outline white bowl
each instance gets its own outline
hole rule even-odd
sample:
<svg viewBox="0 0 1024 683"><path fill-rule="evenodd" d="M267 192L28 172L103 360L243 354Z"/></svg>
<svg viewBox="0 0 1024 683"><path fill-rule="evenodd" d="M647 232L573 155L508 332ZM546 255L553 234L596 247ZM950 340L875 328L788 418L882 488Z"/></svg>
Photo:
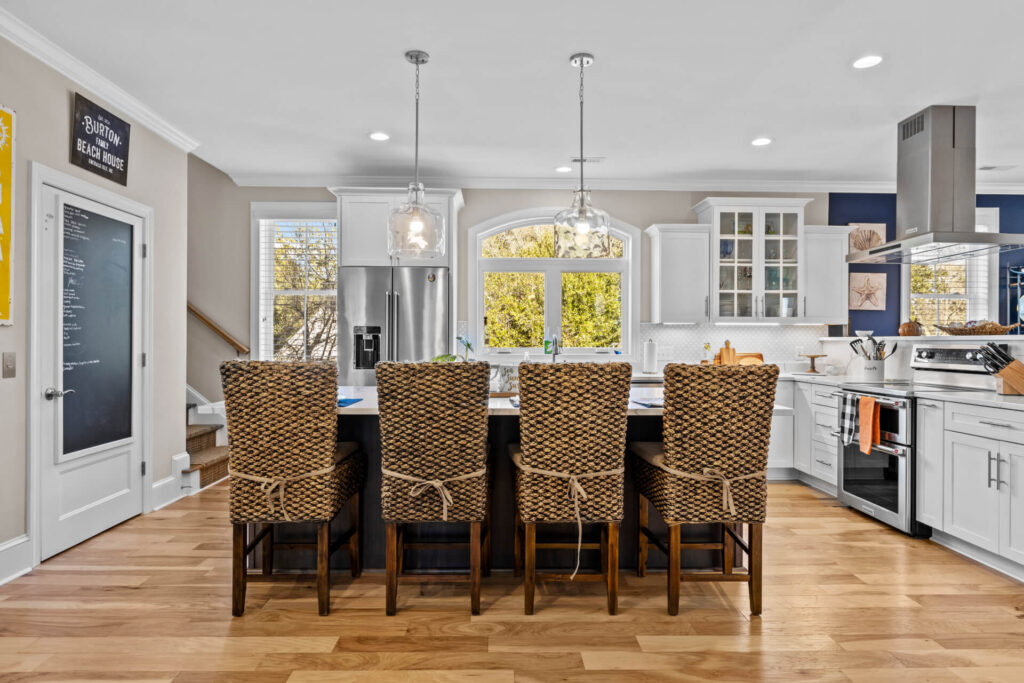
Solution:
<svg viewBox="0 0 1024 683"><path fill-rule="evenodd" d="M854 334L858 337L865 337L873 336L873 330L856 330Z"/></svg>

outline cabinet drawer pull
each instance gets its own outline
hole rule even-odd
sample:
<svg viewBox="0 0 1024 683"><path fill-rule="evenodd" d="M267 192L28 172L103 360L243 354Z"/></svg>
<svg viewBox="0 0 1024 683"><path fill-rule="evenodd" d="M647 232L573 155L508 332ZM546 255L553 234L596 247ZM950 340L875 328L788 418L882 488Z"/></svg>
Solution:
<svg viewBox="0 0 1024 683"><path fill-rule="evenodd" d="M918 404L920 406L932 408L939 408L942 406L938 405L940 404L921 401L919 399Z"/></svg>
<svg viewBox="0 0 1024 683"><path fill-rule="evenodd" d="M988 451L987 456L987 488L991 488L993 482L992 471L992 464L993 460L991 451Z"/></svg>
<svg viewBox="0 0 1024 683"><path fill-rule="evenodd" d="M841 392L830 392L832 393L815 392L816 396L824 398L835 398L841 395Z"/></svg>
<svg viewBox="0 0 1024 683"><path fill-rule="evenodd" d="M815 459L816 462L822 465L830 468L833 466L832 463L827 462L820 459Z"/></svg>
<svg viewBox="0 0 1024 683"><path fill-rule="evenodd" d="M817 422L815 422L815 426L827 429L830 429L834 426L832 424L828 424Z"/></svg>
<svg viewBox="0 0 1024 683"><path fill-rule="evenodd" d="M982 424L990 426L1014 429L1016 426L1010 423L998 422L983 420L978 420L979 424Z"/></svg>
<svg viewBox="0 0 1024 683"><path fill-rule="evenodd" d="M840 430L837 430L830 432L830 436L836 438L840 437L841 436L841 432Z"/></svg>
<svg viewBox="0 0 1024 683"><path fill-rule="evenodd" d="M1001 456L1001 454L997 454L996 459L996 477L995 479L996 489L999 490L1000 485L1005 485L1008 483L1001 480L1001 467L1004 462L1009 462L1004 460Z"/></svg>

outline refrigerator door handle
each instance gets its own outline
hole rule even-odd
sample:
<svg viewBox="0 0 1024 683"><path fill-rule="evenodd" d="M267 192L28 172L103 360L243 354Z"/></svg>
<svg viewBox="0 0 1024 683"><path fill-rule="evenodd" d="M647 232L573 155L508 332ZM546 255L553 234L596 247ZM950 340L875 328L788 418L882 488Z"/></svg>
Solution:
<svg viewBox="0 0 1024 683"><path fill-rule="evenodd" d="M394 293L393 318L394 338L393 360L397 361L402 360L398 357L400 352L399 343L399 316L400 294L397 289Z"/></svg>
<svg viewBox="0 0 1024 683"><path fill-rule="evenodd" d="M384 337L385 335L384 346L385 356L384 360L392 360L392 331L391 327L392 295L391 290L386 290L386 301L385 322Z"/></svg>

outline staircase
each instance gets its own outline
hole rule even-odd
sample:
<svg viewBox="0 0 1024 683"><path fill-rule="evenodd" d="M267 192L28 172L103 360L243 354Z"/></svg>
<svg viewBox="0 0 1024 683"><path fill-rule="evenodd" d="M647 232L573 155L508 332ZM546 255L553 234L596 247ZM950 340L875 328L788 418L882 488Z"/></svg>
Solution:
<svg viewBox="0 0 1024 683"><path fill-rule="evenodd" d="M192 473L198 472L199 480L199 488L204 488L228 476L228 447L225 445L217 446L217 434L223 425L211 424L189 424L187 428L186 449L190 457L190 466L182 471L183 476L186 480L191 478Z"/></svg>

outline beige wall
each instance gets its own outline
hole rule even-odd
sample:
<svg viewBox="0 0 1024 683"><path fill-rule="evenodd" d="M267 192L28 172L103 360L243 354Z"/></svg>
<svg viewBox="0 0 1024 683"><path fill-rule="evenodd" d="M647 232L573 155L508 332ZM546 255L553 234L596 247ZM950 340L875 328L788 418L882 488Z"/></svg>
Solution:
<svg viewBox="0 0 1024 683"><path fill-rule="evenodd" d="M154 238L151 246L153 283L153 477L155 481L171 474L171 457L184 451L184 427L186 238L186 154L133 121L127 188L68 164L71 102L76 85L7 41L0 38L0 101L17 111L16 144L14 326L0 328L0 350L17 352L17 378L0 381L0 543L26 532L26 381L29 358L27 320L30 186L29 175L30 161L36 161L152 207L155 213ZM82 91L86 96L117 113L115 109L93 93Z"/></svg>
<svg viewBox="0 0 1024 683"><path fill-rule="evenodd" d="M237 339L250 346L256 342L250 339L250 203L260 201L334 201L335 197L324 188L285 188L239 187L224 173L191 154L188 161L188 299L200 310L211 318ZM187 322L188 347L187 358L187 382L212 402L222 399L218 369L221 361L236 357L234 350L191 314Z"/></svg>
<svg viewBox="0 0 1024 683"><path fill-rule="evenodd" d="M805 223L815 225L828 224L828 195L824 193L689 192L685 191L593 191L592 196L593 203L616 218L642 230L654 223L695 223L697 217L691 210L692 206L709 196L739 196L800 197L813 199L805 209ZM572 192L564 190L464 190L465 206L458 217L458 252L460 256L457 320L468 320L468 295L465 266L468 252L468 232L473 226L508 212L534 207L568 206L572 198ZM640 320L648 320L649 302L649 289L646 277L642 279ZM643 240L642 268L645 273L649 265L649 244Z"/></svg>

